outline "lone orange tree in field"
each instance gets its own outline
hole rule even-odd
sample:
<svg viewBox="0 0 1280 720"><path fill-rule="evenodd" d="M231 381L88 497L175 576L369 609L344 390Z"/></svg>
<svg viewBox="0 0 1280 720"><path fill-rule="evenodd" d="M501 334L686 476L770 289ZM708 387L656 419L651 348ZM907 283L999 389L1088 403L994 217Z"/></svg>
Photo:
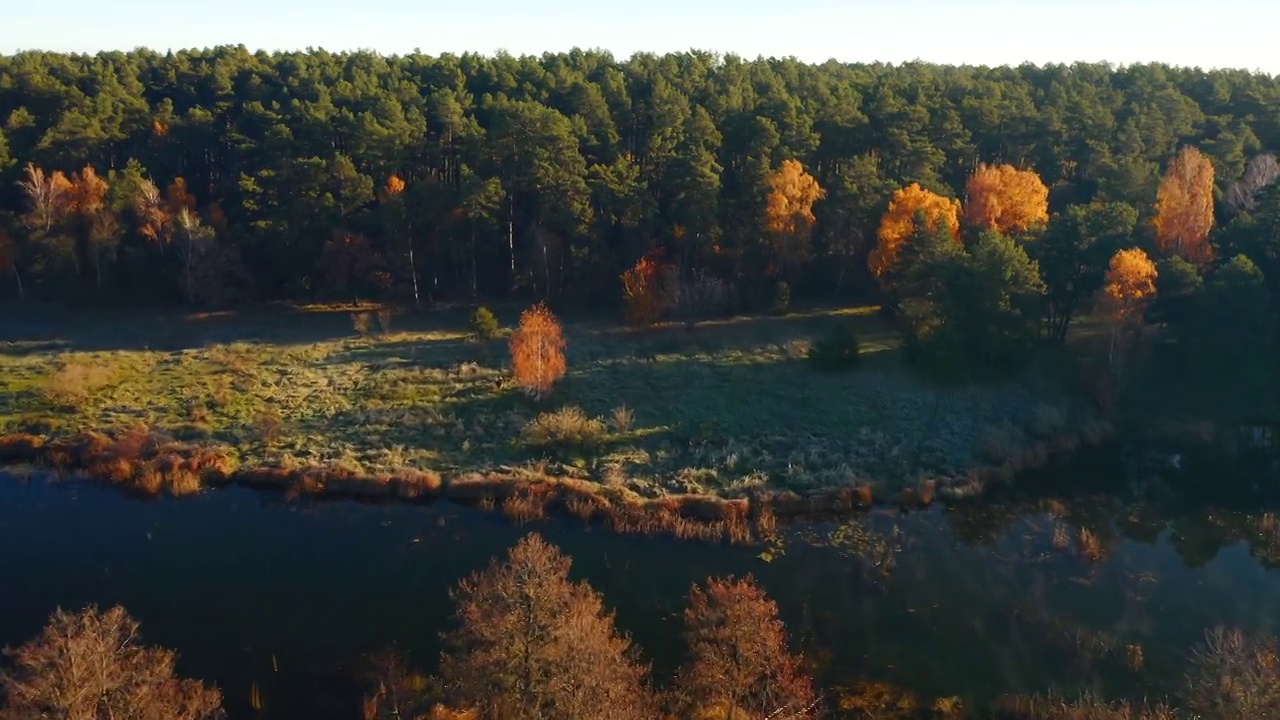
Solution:
<svg viewBox="0 0 1280 720"><path fill-rule="evenodd" d="M1009 164L995 166L979 165L966 183L965 219L968 224L976 228L995 230L1003 234L1021 233L1048 222L1048 189L1034 171L1017 169Z"/></svg>
<svg viewBox="0 0 1280 720"><path fill-rule="evenodd" d="M777 606L749 576L741 579L708 580L706 590L694 585L684 617L690 656L677 678L677 700L687 716L741 720L760 718L813 718L819 715L818 703L813 692L812 680L802 669L800 659L789 652L786 628L777 616Z"/></svg>
<svg viewBox="0 0 1280 720"><path fill-rule="evenodd" d="M662 310L662 300L660 291L661 267L655 260L649 257L642 257L636 264L621 275L627 323L637 326L646 326L654 324L658 320Z"/></svg>
<svg viewBox="0 0 1280 720"><path fill-rule="evenodd" d="M539 400L547 394L566 371L566 363L563 351L566 345L560 324L552 313L541 303L523 312L518 326L510 338L510 348L513 373L518 384L525 388L534 398Z"/></svg>
<svg viewBox="0 0 1280 720"><path fill-rule="evenodd" d="M1179 256L1203 269L1213 260L1213 249L1208 240L1214 221L1214 170L1211 160L1194 147L1185 147L1172 161L1160 185L1157 200L1155 224L1159 249L1166 257Z"/></svg>
<svg viewBox="0 0 1280 720"><path fill-rule="evenodd" d="M815 203L826 196L826 192L812 175L806 173L801 163L793 159L783 160L779 169L765 178L769 189L765 213L765 223L769 241L772 263L781 271L791 270L807 260L811 253L811 235L816 218L812 210Z"/></svg>
<svg viewBox="0 0 1280 720"><path fill-rule="evenodd" d="M1155 299L1157 270L1155 265L1141 249L1133 248L1117 252L1111 261L1106 277L1106 283L1100 292L1096 306L1100 315L1111 322L1112 328L1109 361L1114 363L1117 336L1122 333L1133 336L1140 334L1143 325L1146 308Z"/></svg>
<svg viewBox="0 0 1280 720"><path fill-rule="evenodd" d="M880 279L894 268L904 244L917 229L916 222L917 214L922 214L926 226L930 229L945 227L958 241L960 203L922 188L916 182L895 192L879 226L878 241L868 257L868 266L874 276Z"/></svg>

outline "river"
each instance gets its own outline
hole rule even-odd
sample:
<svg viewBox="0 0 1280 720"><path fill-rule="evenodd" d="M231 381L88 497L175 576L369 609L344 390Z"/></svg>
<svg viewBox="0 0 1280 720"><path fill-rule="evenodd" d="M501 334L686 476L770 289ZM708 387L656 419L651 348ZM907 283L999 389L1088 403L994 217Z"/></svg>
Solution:
<svg viewBox="0 0 1280 720"><path fill-rule="evenodd" d="M591 581L663 678L680 662L680 615L689 585L713 575L754 573L778 603L795 639L818 664L828 688L862 676L906 685L926 697L959 695L974 706L1006 692L1093 688L1109 694L1158 695L1176 691L1186 652L1208 627L1221 623L1254 632L1274 632L1280 619L1279 524L1268 524L1260 513L1207 505L1168 493L1098 492L1099 471L1077 468L1047 479L1037 492L906 514L887 509L855 518L783 528L781 543L764 559L761 550L618 535L563 519L516 527L501 516L442 503L422 506L286 500L279 495L229 488L186 498L140 501L92 484L0 478L0 644L14 645L34 636L55 607L122 604L141 622L145 640L177 650L180 673L214 682L224 690L233 717L247 716L250 687L259 686L264 718L359 718L358 679L364 654L394 645L429 670L451 617L449 587L502 553L527 531L538 531L573 557L573 575ZM1070 472L1087 472L1093 491L1052 492ZM1080 527L1088 527L1098 543L1082 545Z"/></svg>

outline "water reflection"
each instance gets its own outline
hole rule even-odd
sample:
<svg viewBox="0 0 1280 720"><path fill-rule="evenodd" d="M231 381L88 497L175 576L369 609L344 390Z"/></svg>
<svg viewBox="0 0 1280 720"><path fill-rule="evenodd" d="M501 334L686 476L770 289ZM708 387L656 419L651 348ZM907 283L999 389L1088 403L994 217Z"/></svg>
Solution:
<svg viewBox="0 0 1280 720"><path fill-rule="evenodd" d="M860 679L906 685L923 698L952 698L976 708L1004 693L1092 689L1111 696L1168 694L1177 690L1187 649L1219 623L1254 632L1274 632L1280 596L1280 523L1274 513L1205 500L1150 484L1140 492L1063 491L1082 484L1047 481L1030 492L910 514L887 510L825 523L784 527L772 548L734 548L621 536L555 519L518 529L499 517L442 504L425 507L283 502L279 497L229 489L187 499L136 502L93 486L0 481L0 643L14 644L34 635L54 606L123 603L142 623L148 641L178 649L182 672L215 681L225 689L233 710L247 708L251 688L257 685L267 717L356 717L355 684L360 656L395 643L421 665L430 665L451 612L447 589L534 528L574 557L574 575L597 586L663 678L680 662L679 617L689 585L713 575L754 573L777 600L794 636L804 645L828 687L854 687Z"/></svg>

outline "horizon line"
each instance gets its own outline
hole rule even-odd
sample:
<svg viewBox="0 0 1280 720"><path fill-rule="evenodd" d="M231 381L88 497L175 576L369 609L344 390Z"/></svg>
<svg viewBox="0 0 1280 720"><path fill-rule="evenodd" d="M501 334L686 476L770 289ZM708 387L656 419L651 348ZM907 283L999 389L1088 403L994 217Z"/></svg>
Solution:
<svg viewBox="0 0 1280 720"><path fill-rule="evenodd" d="M794 54L780 55L756 54L755 58L730 50L717 50L693 47L681 50L636 50L625 56L603 47L586 47L575 45L566 50L544 50L537 54L525 52L513 53L506 49L427 52L415 47L411 52L395 51L389 52L369 47L330 49L323 46L252 48L243 43L222 43L213 45L160 48L146 45L138 45L131 48L101 48L93 50L61 50L37 47L19 47L0 51L0 57L15 57L26 54L48 54L81 57L147 52L162 56L201 53L227 49L242 49L252 54L282 55L293 54L370 55L387 59L418 57L467 57L533 59L579 52L606 55L620 62L630 61L639 56L663 57L673 55L709 55L719 60L734 58L748 62L769 61L793 61L814 67L834 63L841 65L877 65L893 67L912 65L982 69L1017 69L1029 66L1041 69L1052 67L1070 67L1083 65L1106 66L1115 70L1156 66L1176 70L1189 70L1201 72L1241 72L1275 78L1276 74L1258 67L1185 65L1159 60L1127 62L1080 59L1039 62L1027 60L1014 64L959 63L929 60L921 57L901 60L844 60L833 56L821 61L803 59Z"/></svg>

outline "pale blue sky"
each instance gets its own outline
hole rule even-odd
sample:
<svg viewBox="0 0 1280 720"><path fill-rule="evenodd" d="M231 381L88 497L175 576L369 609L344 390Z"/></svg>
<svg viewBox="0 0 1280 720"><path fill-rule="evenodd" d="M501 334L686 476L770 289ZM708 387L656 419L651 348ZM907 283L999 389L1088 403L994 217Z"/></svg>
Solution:
<svg viewBox="0 0 1280 720"><path fill-rule="evenodd" d="M389 54L419 49L427 53L506 50L515 55L581 48L606 48L622 59L637 51L665 52L692 48L754 56L794 56L807 61L903 61L917 59L944 63L1007 64L1106 60L1118 64L1153 61L1200 67L1235 67L1280 73L1280 54L1273 40L1280 24L1280 0L865 0L634 0L622 3L581 0L526 2L516 0L133 0L0 0L0 54L26 48L89 52L145 46L160 50L242 43L252 49L300 49L311 46L333 50L371 48Z"/></svg>

